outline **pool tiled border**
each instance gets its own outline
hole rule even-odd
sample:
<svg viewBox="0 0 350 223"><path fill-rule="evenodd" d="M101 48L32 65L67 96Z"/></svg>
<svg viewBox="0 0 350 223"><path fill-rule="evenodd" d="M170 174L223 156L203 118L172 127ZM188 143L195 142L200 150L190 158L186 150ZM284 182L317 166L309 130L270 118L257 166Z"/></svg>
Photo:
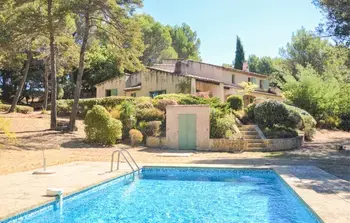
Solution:
<svg viewBox="0 0 350 223"><path fill-rule="evenodd" d="M173 164L166 165L162 164L152 164L148 165L141 165L142 168L154 167L173 168L179 168L185 171L188 169L201 169L206 168L228 170L228 169L263 170L273 170L282 181L299 200L303 202L306 207L321 221L326 222L350 222L350 215L347 211L350 207L350 201L345 199L348 195L346 192L340 195L337 193L322 194L305 184L306 180L302 178L297 174L296 174L291 170L305 171L305 166L251 166L216 165L194 164L185 165ZM0 220L1 223L17 222L17 219L29 214L36 214L51 208L55 208L57 201L53 200L46 203L42 203L29 210L29 208L25 209L25 211L18 211L15 213L4 219ZM117 177L113 176L108 179L94 184L72 193L64 198L66 200L77 199L81 196L85 195L92 190L99 190L104 188L107 186L120 180L126 175L131 175L129 174L125 174ZM328 174L328 178L332 180L336 179L341 180L313 166L308 166L311 175L322 175L323 178ZM337 182L336 185L342 185L347 187L347 184ZM334 183L331 180L329 184Z"/></svg>

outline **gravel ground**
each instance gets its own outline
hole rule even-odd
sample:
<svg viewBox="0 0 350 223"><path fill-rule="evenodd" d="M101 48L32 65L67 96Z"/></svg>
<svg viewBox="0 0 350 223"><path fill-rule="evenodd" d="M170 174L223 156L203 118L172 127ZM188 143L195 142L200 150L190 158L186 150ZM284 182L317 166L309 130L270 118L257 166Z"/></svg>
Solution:
<svg viewBox="0 0 350 223"><path fill-rule="evenodd" d="M73 133L67 133L63 131L54 131L48 130L49 126L49 115L37 113L27 115L19 114L0 114L0 117L5 117L11 121L11 130L16 133L17 142L13 145L6 145L6 141L3 134L0 133L0 174L4 174L34 169L41 167L42 163L43 149L49 166L76 161L109 161L112 151L117 148L127 148L135 158L138 163L157 163L216 164L230 164L234 165L255 164L260 165L264 164L283 165L315 165L343 179L350 181L350 150L339 150L340 145L350 145L350 132L324 130L318 131L313 142L307 143L300 149L291 151L283 152L266 153L258 152L246 152L238 154L226 153L180 151L184 153L193 153L188 157L163 157L158 155L164 153L179 152L174 150L154 149L143 147L131 148L123 144L119 144L108 148L98 145L87 144L84 140L83 122L79 119L77 123L78 131ZM62 118L58 122L62 126L67 125L68 119Z"/></svg>

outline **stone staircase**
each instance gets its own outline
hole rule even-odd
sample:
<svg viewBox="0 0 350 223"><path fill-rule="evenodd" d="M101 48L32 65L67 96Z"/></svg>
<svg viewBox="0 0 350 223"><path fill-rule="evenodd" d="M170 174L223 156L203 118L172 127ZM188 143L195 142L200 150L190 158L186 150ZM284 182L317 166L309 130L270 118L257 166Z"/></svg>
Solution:
<svg viewBox="0 0 350 223"><path fill-rule="evenodd" d="M258 151L263 149L267 147L266 146L263 139L261 137L257 131L255 127L255 125L243 125L239 127L240 132L242 133L243 137L244 140L247 141L247 150L250 151Z"/></svg>

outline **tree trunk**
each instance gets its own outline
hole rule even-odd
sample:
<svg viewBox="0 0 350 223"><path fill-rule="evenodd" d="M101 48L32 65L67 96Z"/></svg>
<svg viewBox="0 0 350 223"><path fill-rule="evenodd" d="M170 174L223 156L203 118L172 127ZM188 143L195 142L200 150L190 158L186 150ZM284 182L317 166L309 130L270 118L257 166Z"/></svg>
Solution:
<svg viewBox="0 0 350 223"><path fill-rule="evenodd" d="M14 112L19 99L23 89L27 76L29 71L30 65L32 58L32 53L30 48L29 51L27 53L27 59L25 67L23 76L20 83L15 96L12 102L12 104L10 110L7 112L11 113Z"/></svg>
<svg viewBox="0 0 350 223"><path fill-rule="evenodd" d="M45 58L44 63L45 67L44 78L44 87L45 91L44 94L43 109L46 110L47 110L48 95L49 91L48 86L48 82L49 68L48 59Z"/></svg>
<svg viewBox="0 0 350 223"><path fill-rule="evenodd" d="M69 131L74 131L75 127L75 123L78 109L78 104L80 95L82 80L82 78L84 70L84 60L87 42L89 34L90 24L89 12L87 8L87 10L84 15L85 17L85 25L84 30L83 39L80 52L79 68L76 82L76 86L74 94L74 101L70 118L69 127Z"/></svg>
<svg viewBox="0 0 350 223"><path fill-rule="evenodd" d="M55 49L55 41L53 24L52 11L52 0L48 0L48 22L50 37L50 62L51 70L50 68L51 74L51 117L50 128L52 129L56 129L57 125L57 108L56 104L57 90L56 84L57 84L56 74L56 70Z"/></svg>

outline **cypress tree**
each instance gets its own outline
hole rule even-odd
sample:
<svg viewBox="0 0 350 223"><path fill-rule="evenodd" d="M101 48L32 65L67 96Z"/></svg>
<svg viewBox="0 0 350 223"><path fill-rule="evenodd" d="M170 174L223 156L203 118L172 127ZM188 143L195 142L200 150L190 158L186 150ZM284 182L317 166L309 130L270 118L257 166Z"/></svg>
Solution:
<svg viewBox="0 0 350 223"><path fill-rule="evenodd" d="M243 46L239 37L237 35L236 48L235 55L235 59L234 68L236 69L240 69L241 71L243 67L243 63L245 60L244 51Z"/></svg>

